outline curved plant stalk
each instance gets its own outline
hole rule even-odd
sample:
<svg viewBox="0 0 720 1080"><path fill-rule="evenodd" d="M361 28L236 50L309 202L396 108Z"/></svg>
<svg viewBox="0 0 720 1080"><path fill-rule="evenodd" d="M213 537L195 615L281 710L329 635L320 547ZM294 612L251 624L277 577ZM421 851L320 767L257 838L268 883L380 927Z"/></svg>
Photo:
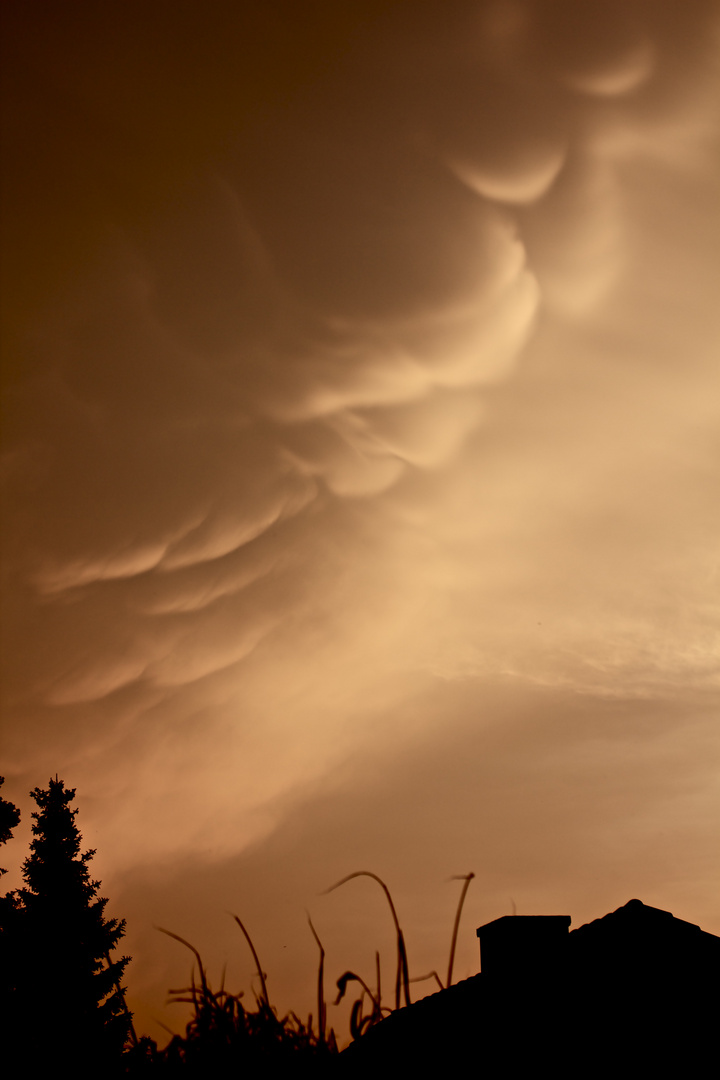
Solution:
<svg viewBox="0 0 720 1080"><path fill-rule="evenodd" d="M307 914L308 923L320 951L320 957L318 969L318 984L317 989L318 1011L318 1023L319 1039L324 1044L326 1040L326 1005L324 997L324 965L325 951L323 946L315 929L309 914Z"/></svg>
<svg viewBox="0 0 720 1080"><path fill-rule="evenodd" d="M333 1005L338 1005L345 995L347 988L347 984L352 981L356 981L361 985L364 994L367 994L373 1005L374 1011L380 1011L380 1006L378 1000L365 982L362 977L351 971L347 971L337 979L338 994Z"/></svg>
<svg viewBox="0 0 720 1080"><path fill-rule="evenodd" d="M232 916L241 930L248 944L253 956L256 966L261 985L261 1001L270 1012L271 1010L266 984L265 975L260 964L259 958L249 934L244 925L238 916L234 914Z"/></svg>
<svg viewBox="0 0 720 1080"><path fill-rule="evenodd" d="M380 1021L383 1017L383 1012L388 1013L393 1010L381 1008L379 996L374 995L362 977L350 971L346 971L337 981L338 995L334 1003L336 1006L341 1001L347 991L347 984L351 981L356 981L362 986L362 992L361 997L353 1003L350 1018L350 1028L353 1039L357 1040L367 1029ZM362 1011L365 994L369 998L372 1004L371 1012L363 1017Z"/></svg>
<svg viewBox="0 0 720 1080"><path fill-rule="evenodd" d="M352 1005L350 1017L350 1028L351 1034L354 1040L358 1040L367 1030L382 1019L382 1015L373 1010L370 1014L362 1016L363 996Z"/></svg>
<svg viewBox="0 0 720 1080"><path fill-rule="evenodd" d="M475 875L472 871L468 874L455 876L450 880L463 880L464 884L461 893L456 913L451 941L446 987L452 986L452 978L456 946L462 910L467 892L471 881Z"/></svg>
<svg viewBox="0 0 720 1080"><path fill-rule="evenodd" d="M208 996L208 986L205 972L200 955L197 949L185 939L171 931L160 927L154 927L159 931L176 940L184 945L193 953L197 960L198 964L202 990L204 998ZM194 977L193 979L193 991L194 989Z"/></svg>
<svg viewBox="0 0 720 1080"><path fill-rule="evenodd" d="M386 884L378 875L368 871L358 871L350 874L343 878L325 891L326 894L331 892L348 881L361 876L370 877L380 885L384 892L389 904L396 931L398 959L396 981L395 1008L400 1009L400 998L401 986L404 991L405 1005L410 1005L408 962L404 938L390 892Z"/></svg>
<svg viewBox="0 0 720 1080"><path fill-rule="evenodd" d="M428 980L434 978L441 990L445 988L437 972L434 969L423 976L416 976L411 978L410 981L414 983Z"/></svg>

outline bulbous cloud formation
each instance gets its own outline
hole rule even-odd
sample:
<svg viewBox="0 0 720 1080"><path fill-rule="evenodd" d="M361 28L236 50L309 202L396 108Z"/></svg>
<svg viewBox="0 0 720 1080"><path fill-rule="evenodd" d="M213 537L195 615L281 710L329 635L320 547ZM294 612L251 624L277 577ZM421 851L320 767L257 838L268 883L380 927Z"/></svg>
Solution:
<svg viewBox="0 0 720 1080"><path fill-rule="evenodd" d="M712 403L712 248L701 223L717 176L717 5L713 3L493 0L483 3L424 3L132 5L112 13L79 3L32 26L18 6L8 15L14 49L9 122L17 212L10 223L11 360L4 458L11 521L5 534L7 609L14 628L5 673L11 768L62 767L78 788L113 794L117 860L152 858L187 846L217 855L263 835L294 790L317 780L366 740L382 739L390 756L417 733L370 723L429 671L444 679L495 674L643 694L656 678L710 680L714 610L701 594L718 567L708 548L704 476L717 409ZM654 629L658 586L683 613L686 654L665 665ZM670 517L662 492L683 504L688 557L661 539ZM540 646L521 613L550 612L551 636ZM684 472L662 457L666 435L694 459ZM122 840L140 805L153 823L141 840ZM651 549L658 565L634 566Z"/></svg>

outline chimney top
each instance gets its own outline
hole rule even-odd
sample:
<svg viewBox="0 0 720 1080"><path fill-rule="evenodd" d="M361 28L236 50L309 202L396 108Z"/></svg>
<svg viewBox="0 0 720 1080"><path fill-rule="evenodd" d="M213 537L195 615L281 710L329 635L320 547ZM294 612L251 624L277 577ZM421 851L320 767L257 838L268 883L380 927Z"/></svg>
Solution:
<svg viewBox="0 0 720 1080"><path fill-rule="evenodd" d="M509 915L494 920L476 929L480 943L482 973L493 977L535 974L547 974L549 970L556 969L564 954L571 916L525 916Z"/></svg>

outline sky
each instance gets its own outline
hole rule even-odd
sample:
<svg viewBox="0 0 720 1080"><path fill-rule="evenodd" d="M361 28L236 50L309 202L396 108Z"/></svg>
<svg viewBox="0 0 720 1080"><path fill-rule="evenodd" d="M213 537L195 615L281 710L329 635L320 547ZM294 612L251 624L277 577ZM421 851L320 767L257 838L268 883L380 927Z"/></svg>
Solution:
<svg viewBox="0 0 720 1080"><path fill-rule="evenodd" d="M252 960L228 912L239 914L255 939L278 1008L312 1009L316 957L307 912L325 945L329 977L352 967L372 978L377 947L392 985L392 927L379 889L367 879L324 890L356 869L379 873L391 888L407 938L411 975L445 967L460 874L475 873L462 922L456 977L479 970L475 927L504 914L571 914L575 927L637 897L720 935L720 499L720 7L715 0L420 0L57 3L5 0L4 33L2 752L3 794L20 805L24 820L3 856L12 888L29 839L31 789L57 774L78 791L79 825L112 914L127 918L128 990L140 1029L160 1040L183 1019L166 990L188 983L192 956L154 928L164 925L200 948L212 981L252 994Z"/></svg>

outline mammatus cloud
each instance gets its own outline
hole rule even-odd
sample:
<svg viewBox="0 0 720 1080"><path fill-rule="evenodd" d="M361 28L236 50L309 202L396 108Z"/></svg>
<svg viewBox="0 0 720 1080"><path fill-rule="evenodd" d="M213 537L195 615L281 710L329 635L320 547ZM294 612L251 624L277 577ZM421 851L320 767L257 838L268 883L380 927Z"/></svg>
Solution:
<svg viewBox="0 0 720 1080"><path fill-rule="evenodd" d="M196 848L218 854L239 850L272 827L275 803L319 779L372 736L401 747L423 720L398 720L394 732L362 726L359 704L400 701L424 671L450 678L503 675L592 694L647 694L715 684L712 521L715 320L708 283L718 264L703 222L713 203L718 81L715 4L582 4L507 3L376 9L309 79L250 108L224 105L222 148L197 154L191 177L150 213L120 137L99 173L90 124L76 118L76 150L95 183L104 239L62 292L49 295L23 334L32 372L11 387L6 469L14 520L7 534L6 584L16 631L7 670L10 765L22 774L38 759L34 730L43 732L42 761L54 772L60 746L77 787L116 794L111 823L118 865ZM152 139L152 129L126 117L133 147ZM128 842L139 804L154 826ZM191 775L193 791L178 807L177 791Z"/></svg>

